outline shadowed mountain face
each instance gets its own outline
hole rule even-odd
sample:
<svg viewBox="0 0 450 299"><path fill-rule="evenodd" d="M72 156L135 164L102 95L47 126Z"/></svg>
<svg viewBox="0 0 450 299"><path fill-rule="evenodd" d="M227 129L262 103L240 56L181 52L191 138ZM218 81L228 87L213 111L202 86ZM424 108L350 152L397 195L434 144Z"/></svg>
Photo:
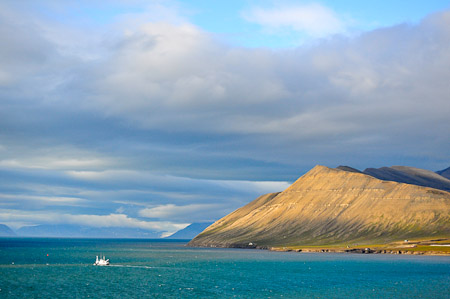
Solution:
<svg viewBox="0 0 450 299"><path fill-rule="evenodd" d="M448 179L450 179L450 167L447 168L443 170L439 171L436 172L436 173Z"/></svg>
<svg viewBox="0 0 450 299"><path fill-rule="evenodd" d="M297 245L337 245L387 243L407 239L450 236L450 193L444 191L413 185L380 180L366 174L345 170L316 166L283 192L264 195L216 222L191 241L188 245L195 246L230 247L248 247L250 243L261 247Z"/></svg>
<svg viewBox="0 0 450 299"><path fill-rule="evenodd" d="M384 167L376 169L372 168L365 169L363 173L367 174L379 179L384 180L392 181L417 185L422 186L430 187L447 191L450 191L450 180L434 172L422 169L412 167L398 166L393 166L391 167Z"/></svg>
<svg viewBox="0 0 450 299"><path fill-rule="evenodd" d="M347 166L338 166L336 169L347 171L351 172L362 173L360 170Z"/></svg>
<svg viewBox="0 0 450 299"><path fill-rule="evenodd" d="M9 237L16 236L16 235L7 225L1 224L0 225L0 237Z"/></svg>

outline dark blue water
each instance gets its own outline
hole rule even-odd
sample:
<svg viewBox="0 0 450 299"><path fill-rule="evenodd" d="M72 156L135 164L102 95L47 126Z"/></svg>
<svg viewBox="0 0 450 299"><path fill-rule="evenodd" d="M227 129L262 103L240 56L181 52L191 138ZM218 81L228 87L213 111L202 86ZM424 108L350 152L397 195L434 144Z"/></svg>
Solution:
<svg viewBox="0 0 450 299"><path fill-rule="evenodd" d="M287 253L256 250L186 248L185 242L150 240L103 240L81 239L5 239L0 239L0 298L211 298L412 298L450 298L450 257L386 255L374 255L311 253ZM98 267L91 265L101 252L112 261L110 267Z"/></svg>

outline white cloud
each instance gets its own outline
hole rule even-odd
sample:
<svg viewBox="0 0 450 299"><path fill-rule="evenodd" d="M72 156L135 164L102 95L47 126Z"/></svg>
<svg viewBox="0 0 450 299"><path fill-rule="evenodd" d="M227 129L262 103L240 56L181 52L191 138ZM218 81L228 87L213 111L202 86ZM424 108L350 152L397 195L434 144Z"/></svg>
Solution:
<svg viewBox="0 0 450 299"><path fill-rule="evenodd" d="M323 37L332 34L341 33L345 31L345 24L333 10L320 4L314 3L309 4L302 4L277 6L272 8L267 8L255 7L242 14L246 20L260 25L270 30L274 30L277 32L281 30L291 30L304 33L313 37Z"/></svg>
<svg viewBox="0 0 450 299"><path fill-rule="evenodd" d="M96 227L122 227L137 228L160 231L175 232L189 225L191 223L176 223L168 221L145 221L130 217L124 214L95 215L83 214L76 215L72 214L63 214L51 212L46 212L28 211L8 209L0 209L0 221L3 223L27 223L27 225L48 223L55 224L72 224Z"/></svg>
<svg viewBox="0 0 450 299"><path fill-rule="evenodd" d="M168 204L166 205L162 205L150 208L143 209L139 211L139 215L143 217L152 218L171 219L178 218L181 216L186 217L187 214L192 218L192 214L197 213L204 213L205 215L212 210L214 210L222 208L222 205L212 204L192 204L183 206L179 206L172 204Z"/></svg>
<svg viewBox="0 0 450 299"><path fill-rule="evenodd" d="M0 166L4 167L19 168L27 168L50 169L87 169L103 167L107 166L108 162L101 159L92 159L92 160L80 158L81 159L59 159L56 157L50 157L42 158L34 157L36 158L14 159L0 160Z"/></svg>
<svg viewBox="0 0 450 299"><path fill-rule="evenodd" d="M108 215L63 215L68 218L68 223L83 224L95 227L130 227L146 229L151 230L172 231L176 231L189 225L189 223L175 223L168 221L144 221L132 218L124 214L112 214Z"/></svg>
<svg viewBox="0 0 450 299"><path fill-rule="evenodd" d="M6 200L10 201L12 200L17 202L20 201L35 201L40 202L40 204L44 206L47 205L57 206L58 205L73 206L77 206L82 205L87 203L86 199L74 197L60 196L42 196L32 195L14 194L10 194L0 193L0 200Z"/></svg>
<svg viewBox="0 0 450 299"><path fill-rule="evenodd" d="M106 157L94 151L68 145L47 147L37 146L30 151L30 149L16 144L15 146L7 147L3 147L3 153L0 159L0 167L4 168L29 169L56 170L86 171L106 168L115 166L118 162L111 157Z"/></svg>

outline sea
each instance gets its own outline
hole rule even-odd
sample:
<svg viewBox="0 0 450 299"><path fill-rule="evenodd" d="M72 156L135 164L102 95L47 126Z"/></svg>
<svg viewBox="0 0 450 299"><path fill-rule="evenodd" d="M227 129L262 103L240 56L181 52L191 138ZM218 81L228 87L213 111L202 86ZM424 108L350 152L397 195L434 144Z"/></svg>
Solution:
<svg viewBox="0 0 450 299"><path fill-rule="evenodd" d="M265 250L251 249L186 248L187 241L167 240L117 239L0 238L0 298L450 298L450 256L424 256L376 254L271 252ZM110 266L93 266L97 255L110 259Z"/></svg>

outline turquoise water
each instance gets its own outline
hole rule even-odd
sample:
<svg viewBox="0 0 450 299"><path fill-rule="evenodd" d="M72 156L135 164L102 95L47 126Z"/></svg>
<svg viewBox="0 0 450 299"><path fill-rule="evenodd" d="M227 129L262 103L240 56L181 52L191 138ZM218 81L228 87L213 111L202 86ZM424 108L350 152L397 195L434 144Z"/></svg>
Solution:
<svg viewBox="0 0 450 299"><path fill-rule="evenodd" d="M412 298L450 298L450 257L310 253L274 252L245 249L218 249L186 248L184 242L152 240L103 240L81 239L38 239L2 238L0 242L0 298L210 298ZM98 267L91 265L101 252L112 261L110 267Z"/></svg>

